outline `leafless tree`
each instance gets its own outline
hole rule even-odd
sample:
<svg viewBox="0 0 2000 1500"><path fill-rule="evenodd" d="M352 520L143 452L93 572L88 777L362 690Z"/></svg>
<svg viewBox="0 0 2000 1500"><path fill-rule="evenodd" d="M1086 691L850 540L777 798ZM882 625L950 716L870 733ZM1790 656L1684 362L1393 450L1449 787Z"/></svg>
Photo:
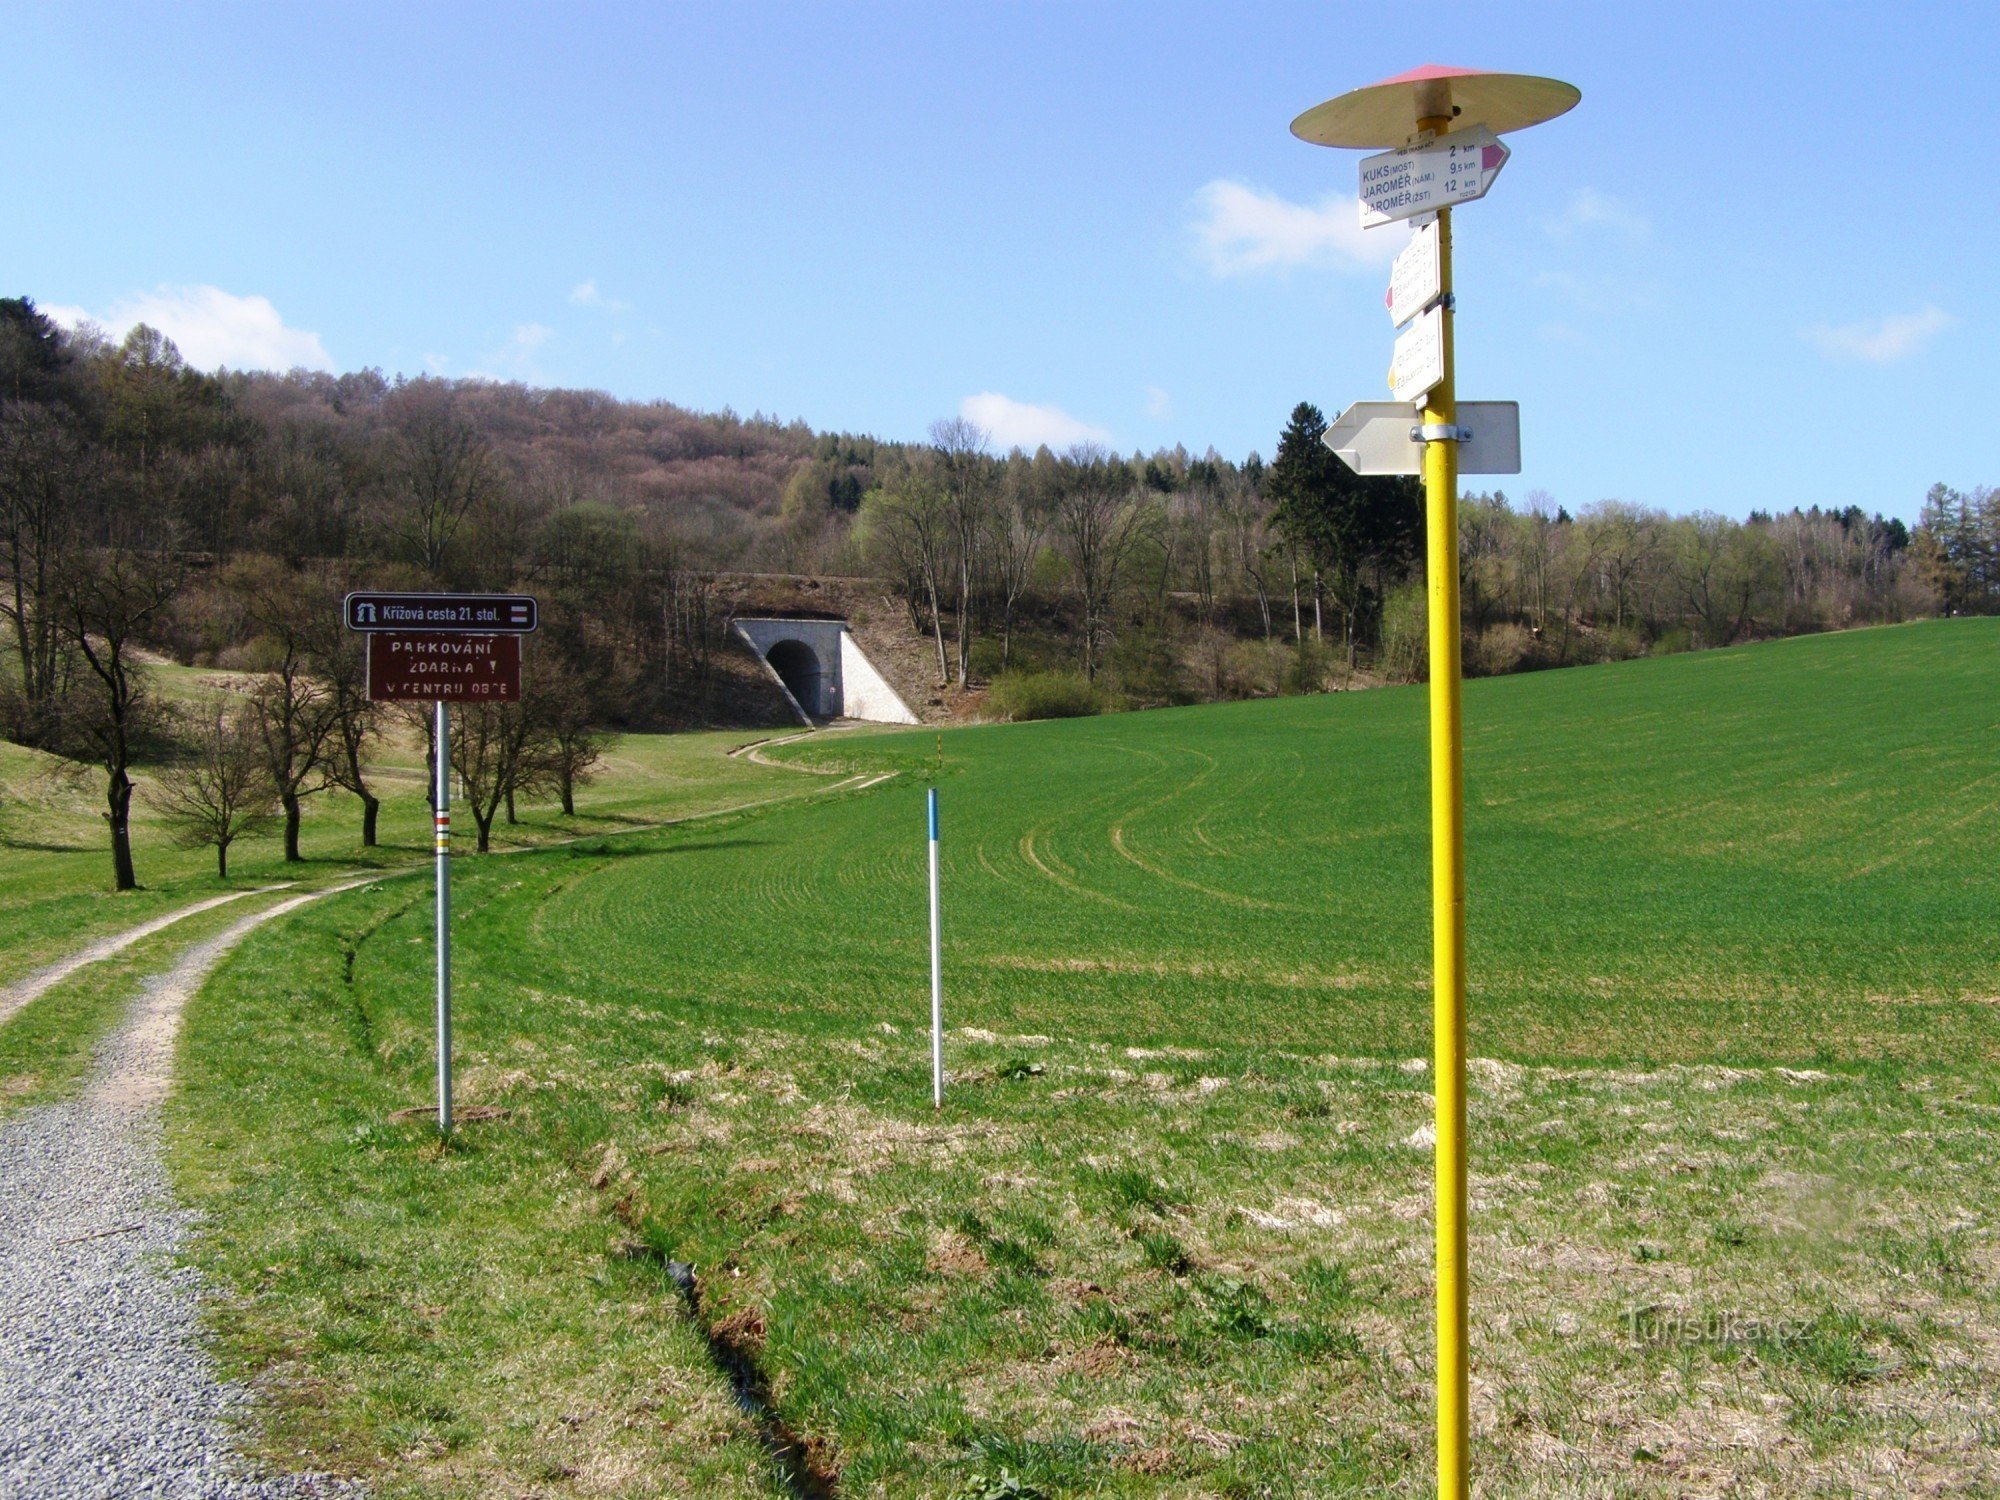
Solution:
<svg viewBox="0 0 2000 1500"><path fill-rule="evenodd" d="M150 725L152 709L143 677L132 653L143 632L155 625L184 584L184 572L170 545L147 550L111 548L78 557L55 582L61 635L87 668L62 703L62 738L73 758L94 760L106 773L106 812L117 891L137 888L128 826L134 786L130 774L137 743Z"/></svg>
<svg viewBox="0 0 2000 1500"><path fill-rule="evenodd" d="M466 703L453 706L450 738L451 766L458 776L475 823L477 852L489 853L493 822L507 798L519 790L535 769L532 753L535 726L521 704L499 703Z"/></svg>
<svg viewBox="0 0 2000 1500"><path fill-rule="evenodd" d="M1086 679L1093 681L1108 634L1110 610L1135 547L1147 533L1154 513L1136 496L1123 463L1092 443L1073 447L1068 454L1070 469L1054 510L1054 531L1066 558L1081 612L1083 666Z"/></svg>
<svg viewBox="0 0 2000 1500"><path fill-rule="evenodd" d="M148 798L168 824L170 840L179 848L213 847L216 853L218 878L227 880L229 847L239 838L260 830L274 819L275 796L263 750L248 704L219 695L183 716L178 732L182 752L158 771Z"/></svg>
<svg viewBox="0 0 2000 1500"><path fill-rule="evenodd" d="M575 787L592 779L609 743L609 736L592 724L589 696L580 677L565 663L544 664L524 684L524 706L536 721L533 756L538 763L532 780L556 791L563 815L575 817Z"/></svg>
<svg viewBox="0 0 2000 1500"><path fill-rule="evenodd" d="M334 763L329 750L342 718L343 706L335 689L313 670L325 623L334 607L331 597L300 576L269 559L251 559L232 576L254 636L254 661L264 674L250 696L254 723L283 815L284 858L288 863L302 860L299 845L303 798L323 789L333 781Z"/></svg>
<svg viewBox="0 0 2000 1500"><path fill-rule="evenodd" d="M1002 640L1000 666L1004 672L1010 662L1014 616L1029 588L1048 533L1050 500L1054 485L1043 483L1043 476L1026 460L1012 462L993 517L991 550L995 590L1001 605Z"/></svg>
<svg viewBox="0 0 2000 1500"><path fill-rule="evenodd" d="M380 735L382 709L368 698L365 638L346 629L337 612L337 603L330 592L322 595L305 636L308 667L329 694L332 722L324 758L330 781L355 795L362 805L362 841L364 848L377 846L380 801L367 781L364 756L368 748Z"/></svg>
<svg viewBox="0 0 2000 1500"><path fill-rule="evenodd" d="M47 729L44 721L62 690L64 675L61 622L56 603L59 581L77 550L78 493L93 481L95 466L68 426L47 408L11 403L0 414L0 551L7 573L6 591L0 598L0 614L11 629L22 696L23 730L38 739Z"/></svg>
<svg viewBox="0 0 2000 1500"><path fill-rule="evenodd" d="M940 586L950 564L951 531L945 493L934 475L921 468L908 469L870 496L862 509L870 550L880 564L891 568L913 594L919 590L929 606L930 622L936 645L940 686L950 683L941 619Z"/></svg>
<svg viewBox="0 0 2000 1500"><path fill-rule="evenodd" d="M418 410L405 421L393 447L393 524L413 560L428 573L438 577L469 513L499 492L500 476L484 438L472 425L435 401Z"/></svg>
<svg viewBox="0 0 2000 1500"><path fill-rule="evenodd" d="M994 485L987 431L962 417L934 422L930 428L943 498L944 520L949 534L956 581L956 666L960 688L967 686L971 633L973 628L975 573L987 532Z"/></svg>

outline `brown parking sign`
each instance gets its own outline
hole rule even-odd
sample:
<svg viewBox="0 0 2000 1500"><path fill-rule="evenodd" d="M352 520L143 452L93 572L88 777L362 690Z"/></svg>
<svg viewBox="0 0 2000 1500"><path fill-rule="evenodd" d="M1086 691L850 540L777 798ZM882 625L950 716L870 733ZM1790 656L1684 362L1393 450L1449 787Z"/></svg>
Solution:
<svg viewBox="0 0 2000 1500"><path fill-rule="evenodd" d="M368 697L375 701L467 702L517 702L521 695L521 652L519 635L486 636L379 632L368 635Z"/></svg>

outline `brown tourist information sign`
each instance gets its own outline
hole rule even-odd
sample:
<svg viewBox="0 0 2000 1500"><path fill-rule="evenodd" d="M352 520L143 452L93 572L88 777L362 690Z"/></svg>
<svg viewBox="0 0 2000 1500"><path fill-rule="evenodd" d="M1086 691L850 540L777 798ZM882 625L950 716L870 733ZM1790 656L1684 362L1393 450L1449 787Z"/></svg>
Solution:
<svg viewBox="0 0 2000 1500"><path fill-rule="evenodd" d="M521 695L521 648L519 635L476 635L406 632L371 632L368 636L368 696L372 701L475 702L518 702Z"/></svg>

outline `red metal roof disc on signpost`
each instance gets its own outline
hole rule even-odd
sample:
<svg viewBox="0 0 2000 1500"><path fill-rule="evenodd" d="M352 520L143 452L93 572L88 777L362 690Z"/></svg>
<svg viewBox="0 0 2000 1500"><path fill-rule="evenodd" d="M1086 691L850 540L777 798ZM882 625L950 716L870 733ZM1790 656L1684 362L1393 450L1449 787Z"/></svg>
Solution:
<svg viewBox="0 0 2000 1500"><path fill-rule="evenodd" d="M1291 133L1305 141L1326 146L1380 150L1402 146L1418 133L1420 122L1447 119L1454 127L1479 124L1498 134L1538 124L1565 113L1581 100L1579 89L1553 78L1483 71L1429 64L1371 85L1352 90L1303 113L1292 122Z"/></svg>

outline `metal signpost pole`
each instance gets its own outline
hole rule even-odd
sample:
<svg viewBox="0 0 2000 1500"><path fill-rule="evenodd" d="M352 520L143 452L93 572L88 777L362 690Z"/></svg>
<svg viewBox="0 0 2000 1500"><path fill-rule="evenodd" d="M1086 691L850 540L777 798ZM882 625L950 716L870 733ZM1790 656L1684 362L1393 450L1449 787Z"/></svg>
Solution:
<svg viewBox="0 0 2000 1500"><path fill-rule="evenodd" d="M938 794L935 787L928 791L930 949L931 971L933 1091L934 1108L941 1109L944 1097L943 1024L941 953L941 921Z"/></svg>
<svg viewBox="0 0 2000 1500"><path fill-rule="evenodd" d="M435 704L436 773L435 780L436 990L438 1097L438 1124L441 1135L449 1137L453 1126L451 1034L450 837L450 791L451 769L447 704L441 700Z"/></svg>
<svg viewBox="0 0 2000 1500"><path fill-rule="evenodd" d="M447 1139L453 1131L450 894L450 803L451 765L448 702L515 703L521 698L520 637L538 630L539 602L531 596L354 591L345 596L342 607L346 628L368 636L367 685L370 702L431 702L433 706L433 788L435 867L436 1019L439 1131Z"/></svg>
<svg viewBox="0 0 2000 1500"><path fill-rule="evenodd" d="M1437 214L1442 300L1443 378L1429 393L1422 416L1426 505L1434 957L1435 1237L1439 1496L1468 1494L1469 1339L1467 1289L1465 1046L1465 895L1456 421L1450 207ZM1423 128L1444 129L1447 121L1425 121ZM1434 430L1452 430L1453 437L1431 436Z"/></svg>
<svg viewBox="0 0 2000 1500"><path fill-rule="evenodd" d="M1426 503L1434 963L1435 1227L1437 1390L1437 1495L1443 1500L1469 1498L1469 1360L1467 1188L1465 876L1457 488L1460 472L1519 472L1518 412L1508 403L1481 403L1475 431L1459 427L1455 383L1451 205L1483 197L1510 154L1496 137L1557 117L1580 101L1580 91L1560 80L1429 65L1331 99L1295 119L1292 133L1314 144L1381 152L1361 162L1362 227L1429 218L1397 261L1387 300L1393 324L1407 329L1397 340L1390 381L1397 403L1413 402L1420 416L1406 443L1396 441L1394 416L1359 402L1326 435L1327 444L1358 473L1422 473Z"/></svg>

